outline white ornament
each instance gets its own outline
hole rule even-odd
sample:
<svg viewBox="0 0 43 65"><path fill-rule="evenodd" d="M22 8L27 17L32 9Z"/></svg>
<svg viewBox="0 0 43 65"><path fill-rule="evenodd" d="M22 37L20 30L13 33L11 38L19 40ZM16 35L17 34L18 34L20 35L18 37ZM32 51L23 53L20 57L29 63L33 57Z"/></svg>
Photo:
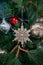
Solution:
<svg viewBox="0 0 43 65"><path fill-rule="evenodd" d="M1 31L5 31L5 34L7 34L10 29L11 25L9 23L8 24L4 18L3 17L2 23L0 25L0 29Z"/></svg>
<svg viewBox="0 0 43 65"><path fill-rule="evenodd" d="M17 37L13 39L15 40L12 41L14 41L18 40L18 42L21 42L23 48L24 43L28 42L26 41L32 41L29 39L30 33L29 35L30 31L31 30L27 30L25 27L25 30L22 24L21 28L18 28L18 30L14 30L14 29L12 30L16 33L13 35Z"/></svg>
<svg viewBox="0 0 43 65"><path fill-rule="evenodd" d="M33 25L31 29L36 29L34 28L40 27L39 23L37 23Z"/></svg>
<svg viewBox="0 0 43 65"><path fill-rule="evenodd" d="M8 53L4 50L1 50L0 48L0 54L3 54L6 53L4 54Z"/></svg>
<svg viewBox="0 0 43 65"><path fill-rule="evenodd" d="M36 22L43 22L43 17L39 18L38 19L37 17Z"/></svg>
<svg viewBox="0 0 43 65"><path fill-rule="evenodd" d="M41 18L40 21L43 21L43 18Z"/></svg>
<svg viewBox="0 0 43 65"><path fill-rule="evenodd" d="M31 26L31 33L34 35L36 35L40 37L43 37L43 23L35 23L35 24Z"/></svg>

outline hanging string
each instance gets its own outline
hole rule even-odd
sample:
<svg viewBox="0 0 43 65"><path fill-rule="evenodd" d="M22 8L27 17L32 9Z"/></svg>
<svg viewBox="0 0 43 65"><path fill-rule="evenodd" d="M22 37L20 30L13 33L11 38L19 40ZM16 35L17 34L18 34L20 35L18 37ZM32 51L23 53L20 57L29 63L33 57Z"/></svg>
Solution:
<svg viewBox="0 0 43 65"><path fill-rule="evenodd" d="M36 18L38 17L38 4L37 0L36 1L36 7L37 7Z"/></svg>
<svg viewBox="0 0 43 65"><path fill-rule="evenodd" d="M21 12L22 24L23 26L23 16L24 6L22 6L21 10L22 8Z"/></svg>
<svg viewBox="0 0 43 65"><path fill-rule="evenodd" d="M21 17L22 21L21 19L21 24L23 27L23 15L24 11L23 0L22 1L21 12Z"/></svg>

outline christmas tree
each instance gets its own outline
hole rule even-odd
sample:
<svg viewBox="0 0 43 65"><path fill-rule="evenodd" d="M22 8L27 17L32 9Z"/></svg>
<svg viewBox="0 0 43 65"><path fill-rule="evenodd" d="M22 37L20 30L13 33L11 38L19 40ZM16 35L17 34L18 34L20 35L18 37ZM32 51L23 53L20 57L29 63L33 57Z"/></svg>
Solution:
<svg viewBox="0 0 43 65"><path fill-rule="evenodd" d="M43 65L43 0L3 0L1 1L0 2L0 65Z"/></svg>

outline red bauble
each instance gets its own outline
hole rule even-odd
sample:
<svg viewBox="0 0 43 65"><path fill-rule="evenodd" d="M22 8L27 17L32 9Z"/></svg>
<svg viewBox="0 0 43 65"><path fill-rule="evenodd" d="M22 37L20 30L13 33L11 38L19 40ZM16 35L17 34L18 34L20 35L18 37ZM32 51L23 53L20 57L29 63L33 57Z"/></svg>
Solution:
<svg viewBox="0 0 43 65"><path fill-rule="evenodd" d="M14 24L19 23L20 20L16 17L12 17L10 20L10 24L12 25L16 25Z"/></svg>

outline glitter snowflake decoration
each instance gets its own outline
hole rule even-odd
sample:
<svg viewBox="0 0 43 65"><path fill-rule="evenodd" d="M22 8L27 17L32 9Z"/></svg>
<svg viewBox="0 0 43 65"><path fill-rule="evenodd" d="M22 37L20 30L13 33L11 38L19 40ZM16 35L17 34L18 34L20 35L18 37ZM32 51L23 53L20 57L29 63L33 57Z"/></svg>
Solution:
<svg viewBox="0 0 43 65"><path fill-rule="evenodd" d="M18 30L14 30L14 29L12 30L16 33L13 35L17 38L14 38L13 42L14 41L18 40L19 43L20 41L23 48L24 43L26 43L28 41L32 41L29 39L30 33L29 35L30 31L31 30L27 30L25 27L25 30L22 24L21 28L18 28Z"/></svg>

